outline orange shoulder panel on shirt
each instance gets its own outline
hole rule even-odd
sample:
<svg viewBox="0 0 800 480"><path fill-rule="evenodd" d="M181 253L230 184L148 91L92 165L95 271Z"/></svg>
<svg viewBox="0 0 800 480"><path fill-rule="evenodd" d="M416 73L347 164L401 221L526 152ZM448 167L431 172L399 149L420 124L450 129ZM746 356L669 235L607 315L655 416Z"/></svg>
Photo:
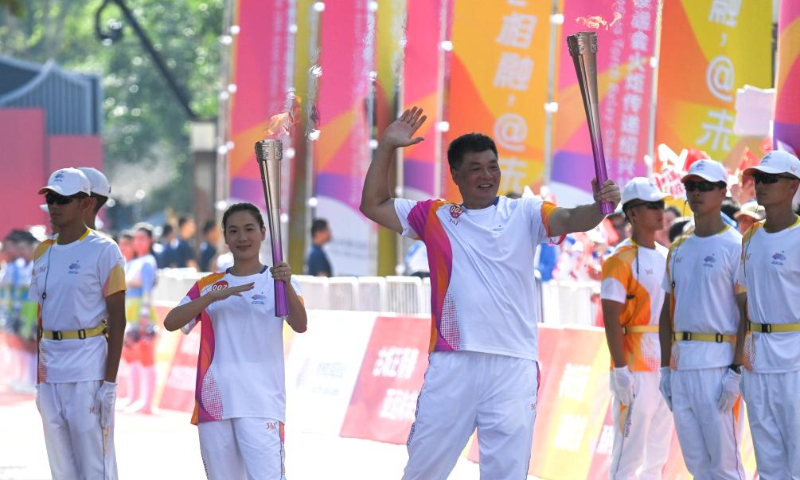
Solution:
<svg viewBox="0 0 800 480"><path fill-rule="evenodd" d="M216 282L222 278L227 274L224 270L223 272L219 272L210 274L202 278L197 282L199 290L202 291L206 287Z"/></svg>
<svg viewBox="0 0 800 480"><path fill-rule="evenodd" d="M625 286L631 275L632 265L636 257L636 246L632 245L627 245L620 248L603 263L602 274L602 280L609 278L614 278Z"/></svg>
<svg viewBox="0 0 800 480"><path fill-rule="evenodd" d="M36 248L34 252L33 259L35 261L39 259L55 242L53 239L47 239L39 244Z"/></svg>

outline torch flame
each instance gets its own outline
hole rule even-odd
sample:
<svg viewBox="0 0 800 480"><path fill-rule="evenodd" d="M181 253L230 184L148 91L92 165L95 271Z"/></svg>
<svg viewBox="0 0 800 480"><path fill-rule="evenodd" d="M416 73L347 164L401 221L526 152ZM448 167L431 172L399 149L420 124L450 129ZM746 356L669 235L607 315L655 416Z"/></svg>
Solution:
<svg viewBox="0 0 800 480"><path fill-rule="evenodd" d="M622 18L622 14L618 12L614 12L614 18L610 22L605 19L600 15L588 16L584 17L582 16L576 18L576 23L582 24L586 27L591 29L595 29L599 30L601 27L607 30Z"/></svg>
<svg viewBox="0 0 800 480"><path fill-rule="evenodd" d="M291 127L297 124L300 120L300 114L301 110L300 105L301 98L298 96L292 96L292 104L288 111L273 115L270 119L269 126L264 132L265 138L270 138L282 132L287 135L291 135Z"/></svg>

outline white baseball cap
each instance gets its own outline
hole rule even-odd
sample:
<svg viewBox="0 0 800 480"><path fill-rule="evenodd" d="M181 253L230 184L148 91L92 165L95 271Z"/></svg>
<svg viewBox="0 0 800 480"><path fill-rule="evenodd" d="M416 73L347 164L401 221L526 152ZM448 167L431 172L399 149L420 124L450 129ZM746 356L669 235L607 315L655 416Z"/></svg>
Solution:
<svg viewBox="0 0 800 480"><path fill-rule="evenodd" d="M78 167L78 169L84 173L89 180L91 193L105 197L109 197L111 192L111 188L107 178L103 173L96 169L91 167Z"/></svg>
<svg viewBox="0 0 800 480"><path fill-rule="evenodd" d="M84 193L90 196L91 190L91 185L89 180L83 172L75 168L68 167L57 170L51 174L46 186L39 189L38 194L44 194L50 191L63 196L71 196L80 193Z"/></svg>
<svg viewBox="0 0 800 480"><path fill-rule="evenodd" d="M762 158L758 166L751 167L744 170L743 175L753 175L757 170L768 174L775 174L786 173L800 179L800 160L795 156L785 151L778 151L776 150L769 153Z"/></svg>
<svg viewBox="0 0 800 480"><path fill-rule="evenodd" d="M687 174L682 177L681 182L686 182L689 176L697 176L713 183L722 182L727 185L728 176L725 167L718 161L707 159L703 159L695 162L691 165Z"/></svg>
<svg viewBox="0 0 800 480"><path fill-rule="evenodd" d="M633 200L641 200L647 202L660 201L670 195L660 191L653 182L643 177L637 177L630 180L623 189L622 196L622 206Z"/></svg>

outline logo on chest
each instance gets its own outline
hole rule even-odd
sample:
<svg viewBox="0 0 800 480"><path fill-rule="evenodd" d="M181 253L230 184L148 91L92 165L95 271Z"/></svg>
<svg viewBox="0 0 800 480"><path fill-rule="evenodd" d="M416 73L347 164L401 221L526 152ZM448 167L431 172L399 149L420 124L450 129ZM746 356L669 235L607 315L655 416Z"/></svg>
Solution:
<svg viewBox="0 0 800 480"><path fill-rule="evenodd" d="M267 298L265 295L261 294L254 294L252 297L251 304L256 305L264 305Z"/></svg>
<svg viewBox="0 0 800 480"><path fill-rule="evenodd" d="M777 252L771 256L772 260L771 263L774 265L783 266L785 261L787 260L787 258L783 252L782 250L781 252Z"/></svg>
<svg viewBox="0 0 800 480"><path fill-rule="evenodd" d="M704 257L702 265L705 267L714 267L716 260L715 256L712 254L713 255L708 255Z"/></svg>
<svg viewBox="0 0 800 480"><path fill-rule="evenodd" d="M212 285L211 290L222 290L228 288L228 282L226 281L220 281Z"/></svg>
<svg viewBox="0 0 800 480"><path fill-rule="evenodd" d="M451 216L450 220L454 225L458 225L459 221L459 217L465 212L460 205L451 205L449 209L450 215Z"/></svg>
<svg viewBox="0 0 800 480"><path fill-rule="evenodd" d="M76 261L72 263L71 263L68 268L68 274L79 274L80 272L81 266L79 262L80 261Z"/></svg>

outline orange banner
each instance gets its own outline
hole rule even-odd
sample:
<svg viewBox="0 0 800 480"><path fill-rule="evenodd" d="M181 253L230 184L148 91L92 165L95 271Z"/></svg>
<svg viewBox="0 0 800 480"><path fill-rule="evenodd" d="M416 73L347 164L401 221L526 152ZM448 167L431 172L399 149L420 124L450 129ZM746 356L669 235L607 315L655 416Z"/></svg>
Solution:
<svg viewBox="0 0 800 480"><path fill-rule="evenodd" d="M502 175L499 193L522 192L524 186L531 185L537 190L542 181L547 90L551 2L456 0L454 5L448 111L449 131L448 142L465 133L479 132L492 136L497 144ZM448 179L444 193L445 199L460 201L460 195L452 181Z"/></svg>
<svg viewBox="0 0 800 480"><path fill-rule="evenodd" d="M684 148L696 147L708 153L711 157L733 167L738 163L743 148L733 130L736 112L734 106L736 89L749 85L761 88L771 87L771 10L761 2L748 1L728 2L714 1L676 0L664 2L658 81L658 99L656 121L656 145L664 143L677 152Z"/></svg>

